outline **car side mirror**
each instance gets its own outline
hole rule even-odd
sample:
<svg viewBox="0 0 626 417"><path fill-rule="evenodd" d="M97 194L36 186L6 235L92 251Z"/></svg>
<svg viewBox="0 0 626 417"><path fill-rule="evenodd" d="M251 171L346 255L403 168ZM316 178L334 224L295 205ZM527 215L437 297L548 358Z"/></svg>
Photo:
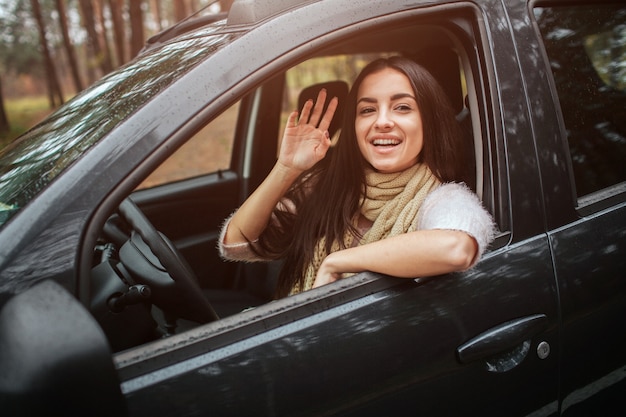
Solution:
<svg viewBox="0 0 626 417"><path fill-rule="evenodd" d="M45 281L10 299L0 311L0 407L3 415L124 416L128 414L106 337L95 320L83 306L59 284L51 281Z"/></svg>

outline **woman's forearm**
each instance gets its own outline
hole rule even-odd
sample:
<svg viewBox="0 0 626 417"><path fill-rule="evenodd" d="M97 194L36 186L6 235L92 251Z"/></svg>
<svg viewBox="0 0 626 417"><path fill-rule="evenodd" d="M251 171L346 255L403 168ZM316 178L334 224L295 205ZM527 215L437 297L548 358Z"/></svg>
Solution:
<svg viewBox="0 0 626 417"><path fill-rule="evenodd" d="M423 230L408 233L367 244L331 253L323 262L318 273L314 286L320 286L340 278L342 273L356 273L364 271L371 271L398 277L409 278L437 275L452 272L465 270L471 266L479 250L475 240L465 232L450 230Z"/></svg>
<svg viewBox="0 0 626 417"><path fill-rule="evenodd" d="M300 172L283 166L278 162L262 183L250 196L235 213L229 222L228 227L224 236L224 243L229 244L243 243L256 240L266 228L270 220L273 211L278 203L300 174Z"/></svg>

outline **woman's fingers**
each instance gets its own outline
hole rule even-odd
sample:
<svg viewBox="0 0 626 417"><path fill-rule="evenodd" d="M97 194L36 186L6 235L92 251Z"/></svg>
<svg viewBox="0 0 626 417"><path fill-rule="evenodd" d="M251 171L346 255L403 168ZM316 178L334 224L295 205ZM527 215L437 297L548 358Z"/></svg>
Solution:
<svg viewBox="0 0 626 417"><path fill-rule="evenodd" d="M333 97L330 101L328 105L327 109L322 118L319 124L319 129L324 131L328 131L338 105L338 97Z"/></svg>
<svg viewBox="0 0 626 417"><path fill-rule="evenodd" d="M326 101L327 95L326 89L321 89L315 101L310 99L306 101L300 113L300 116L297 124L302 125L308 124L323 130L327 130L330 125L338 104L338 100L335 96L329 103L325 113L322 115Z"/></svg>
<svg viewBox="0 0 626 417"><path fill-rule="evenodd" d="M293 112L289 114L287 122L287 127L297 126L298 124L298 118L299 114L298 111L294 110Z"/></svg>
<svg viewBox="0 0 626 417"><path fill-rule="evenodd" d="M314 108L309 120L309 124L317 127L322 115L323 110L325 105L327 93L326 90L322 88L319 92L316 100Z"/></svg>
<svg viewBox="0 0 626 417"><path fill-rule="evenodd" d="M300 116L297 124L302 125L308 124L309 122L309 117L311 109L313 106L313 101L310 99L305 102L305 103L300 113Z"/></svg>

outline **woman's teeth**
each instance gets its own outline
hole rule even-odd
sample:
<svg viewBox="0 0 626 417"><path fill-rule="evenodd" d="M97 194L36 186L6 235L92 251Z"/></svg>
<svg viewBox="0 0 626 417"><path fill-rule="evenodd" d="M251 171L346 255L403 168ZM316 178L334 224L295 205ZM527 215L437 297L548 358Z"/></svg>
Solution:
<svg viewBox="0 0 626 417"><path fill-rule="evenodd" d="M397 145L401 142L400 141L396 139L376 139L371 143L375 146L393 146Z"/></svg>

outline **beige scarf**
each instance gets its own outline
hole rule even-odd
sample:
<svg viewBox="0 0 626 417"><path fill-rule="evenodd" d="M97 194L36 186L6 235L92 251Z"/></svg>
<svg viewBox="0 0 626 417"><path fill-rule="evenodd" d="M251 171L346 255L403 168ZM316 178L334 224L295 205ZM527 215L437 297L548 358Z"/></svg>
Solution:
<svg viewBox="0 0 626 417"><path fill-rule="evenodd" d="M389 237L395 236L415 229L418 211L427 195L441 183L425 164L417 164L407 170L396 173L384 174L369 169L366 173L366 194L361 200L361 214L367 219L373 222L372 226L359 241L359 245L370 243ZM321 238L317 243L313 261L306 269L304 285L296 283L291 291L292 295L312 288L316 275L321 264L327 255L325 238ZM345 247L352 247L354 236L350 233L346 233L344 240ZM331 252L339 250L340 246L338 242L334 242L331 248ZM358 214L353 221L358 222Z"/></svg>

